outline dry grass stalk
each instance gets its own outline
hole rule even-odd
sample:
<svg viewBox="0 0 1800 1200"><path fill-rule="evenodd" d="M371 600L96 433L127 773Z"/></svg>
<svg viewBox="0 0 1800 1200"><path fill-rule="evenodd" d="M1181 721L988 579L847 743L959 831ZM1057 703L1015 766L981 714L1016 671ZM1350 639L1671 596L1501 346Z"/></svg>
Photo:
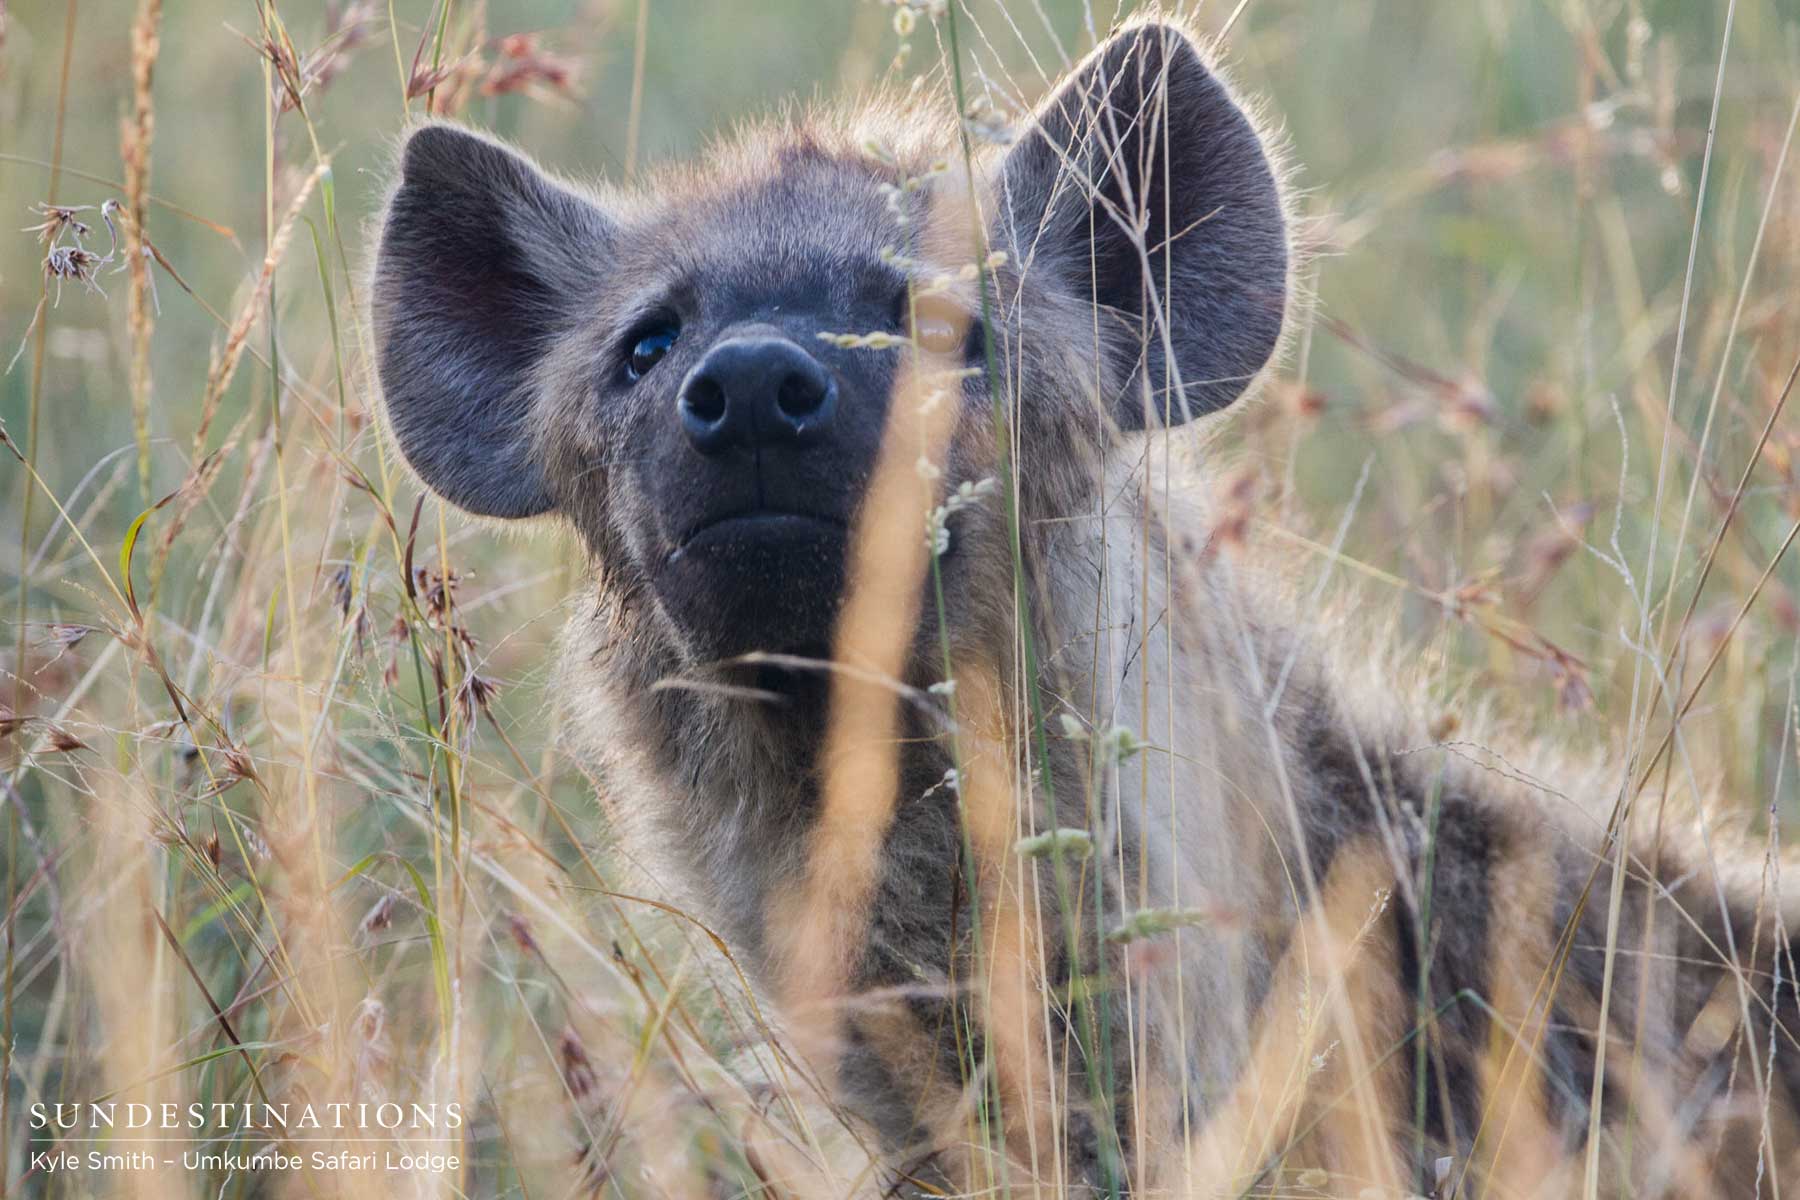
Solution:
<svg viewBox="0 0 1800 1200"><path fill-rule="evenodd" d="M972 983L982 998L982 1019L998 1079L1001 1108L1006 1117L1009 1153L1030 1166L1035 1179L1053 1178L1060 1119L1055 1065L1045 1021L1044 936L1045 904L1024 856L1014 850L1028 830L1022 810L1029 799L1020 788L1017 767L1025 744L1007 719L1006 694L996 671L990 664L963 662L956 671L963 765L958 786L981 894L980 910L986 959Z"/></svg>
<svg viewBox="0 0 1800 1200"><path fill-rule="evenodd" d="M156 915L168 902L157 859L146 852L154 840L154 800L122 777L113 777L97 792L86 815L68 814L59 820L64 838L79 821L85 855L67 861L67 891L77 896L99 879L106 881L105 901L85 913L85 933L70 950L79 953L80 970L97 1010L97 1022L84 1033L101 1047L84 1064L100 1073L83 1097L113 1096L121 1107L133 1102L152 1106L183 1102L186 1074L174 1070L192 983L159 932ZM187 1200L191 1195L179 1172L158 1169L120 1173L117 1178L129 1180L131 1193L147 1200ZM116 1153L146 1147L123 1144L94 1147Z"/></svg>
<svg viewBox="0 0 1800 1200"><path fill-rule="evenodd" d="M149 416L152 385L150 353L155 317L146 225L155 126L153 80L160 47L161 0L141 0L131 33L132 110L121 122L121 155L125 176L125 248L129 282L127 323L131 342L130 386L137 447L140 497L147 505L150 495Z"/></svg>
<svg viewBox="0 0 1800 1200"><path fill-rule="evenodd" d="M1397 1194L1401 1182L1388 1131L1405 1127L1410 1098L1405 1095L1399 1056L1381 1056L1406 1038L1411 1003L1398 989L1392 947L1373 933L1389 902L1395 880L1383 847L1373 843L1341 849L1321 886L1316 916L1297 923L1295 940L1276 966L1262 1023L1253 1036L1253 1048L1239 1084L1216 1113L1194 1132L1183 1158L1164 1157L1150 1168L1160 1186L1213 1191L1279 1183L1288 1173L1318 1173L1375 1187L1381 1195Z"/></svg>
<svg viewBox="0 0 1800 1200"><path fill-rule="evenodd" d="M305 177L276 228L253 288L230 325L223 348L214 361L204 389L194 443L194 452L197 459L203 455L208 431L224 393L229 387L258 316L263 312L276 269L284 256L298 218L310 198L315 187L329 167L329 160L320 160Z"/></svg>
<svg viewBox="0 0 1800 1200"><path fill-rule="evenodd" d="M833 672L828 722L821 753L824 775L820 820L812 836L807 872L782 905L776 935L783 950L784 1004L805 1057L817 1065L834 1062L847 969L867 925L868 905L877 877L882 840L899 797L898 752L900 690L891 681L901 678L919 617L921 589L931 567L924 522L938 500L938 484L918 469L919 461L941 462L955 426L956 406L932 402L932 377L948 367L920 357L901 369L879 455L851 544L845 592L832 658L849 669Z"/></svg>

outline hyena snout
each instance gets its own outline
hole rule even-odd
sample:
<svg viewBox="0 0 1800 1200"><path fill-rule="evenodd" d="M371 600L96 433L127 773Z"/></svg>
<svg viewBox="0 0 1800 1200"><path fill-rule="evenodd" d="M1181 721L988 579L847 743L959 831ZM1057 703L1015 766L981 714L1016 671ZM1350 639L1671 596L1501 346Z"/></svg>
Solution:
<svg viewBox="0 0 1800 1200"><path fill-rule="evenodd" d="M680 470L656 484L660 521L667 526L670 542L665 559L651 569L657 599L699 659L724 659L755 650L820 654L826 652L844 578L845 547L878 431L879 404L840 405L840 383L833 370L774 325L741 322L708 347L679 383L672 415L677 426L658 435L681 441Z"/></svg>
<svg viewBox="0 0 1800 1200"><path fill-rule="evenodd" d="M736 335L714 346L684 380L678 400L679 419L691 446L705 456L719 456L740 448L753 450L766 446L810 446L819 444L835 424L838 384L823 365L787 337L762 333Z"/></svg>

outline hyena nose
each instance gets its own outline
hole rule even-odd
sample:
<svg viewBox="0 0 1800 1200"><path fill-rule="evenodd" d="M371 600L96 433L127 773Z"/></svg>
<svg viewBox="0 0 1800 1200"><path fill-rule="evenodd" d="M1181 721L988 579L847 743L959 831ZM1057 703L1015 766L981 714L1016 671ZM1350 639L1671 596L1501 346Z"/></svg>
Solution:
<svg viewBox="0 0 1800 1200"><path fill-rule="evenodd" d="M726 340L713 347L683 382L678 400L679 418L692 445L703 454L717 454L735 446L805 445L827 432L835 415L838 387L826 368L792 341L781 337L742 337Z"/></svg>

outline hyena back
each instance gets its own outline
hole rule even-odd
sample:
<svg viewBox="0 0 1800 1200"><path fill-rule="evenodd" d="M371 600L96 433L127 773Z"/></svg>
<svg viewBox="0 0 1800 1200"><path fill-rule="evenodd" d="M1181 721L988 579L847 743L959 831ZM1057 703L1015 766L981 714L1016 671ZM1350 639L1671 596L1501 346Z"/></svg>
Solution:
<svg viewBox="0 0 1800 1200"><path fill-rule="evenodd" d="M445 499L484 517L559 515L579 537L592 571L568 635L564 675L578 739L631 856L732 946L852 1115L876 1131L899 1183L927 1193L988 1183L1113 1192L1273 1189L1523 1195L1578 1192L1591 1168L1605 1194L1770 1193L1797 1158L1794 966L1779 904L1682 837L1629 846L1620 880L1600 774L1540 783L1477 752L1436 744L1375 684L1332 667L1323 632L1286 623L1171 469L1193 455L1188 422L1236 402L1277 351L1289 302L1291 255L1283 190L1264 138L1184 29L1151 21L1119 31L1069 75L1009 147L960 149L963 130L898 103L765 128L627 194L559 183L493 140L441 123L412 132L382 227L373 291L387 424L412 467Z"/></svg>

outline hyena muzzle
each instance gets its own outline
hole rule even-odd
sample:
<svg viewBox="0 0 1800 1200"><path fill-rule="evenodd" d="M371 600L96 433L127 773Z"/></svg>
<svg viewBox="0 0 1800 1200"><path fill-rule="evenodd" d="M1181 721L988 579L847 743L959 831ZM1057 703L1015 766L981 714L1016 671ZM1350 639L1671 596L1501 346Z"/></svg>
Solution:
<svg viewBox="0 0 1800 1200"><path fill-rule="evenodd" d="M558 514L580 539L592 571L566 643L566 702L629 854L732 946L850 1112L877 1132L899 1185L927 1192L1006 1184L1081 1191L1535 1194L1769 1194L1800 1175L1795 967L1768 860L1731 867L1669 819L1654 842L1599 772L1541 782L1480 749L1434 742L1389 697L1389 681L1357 682L1271 598L1174 476L1194 455L1189 421L1237 401L1277 351L1291 292L1289 222L1268 144L1185 29L1154 20L1125 27L1077 66L1006 146L898 98L760 129L628 192L559 183L494 140L442 123L412 131L383 223L373 285L379 373L390 433L425 483L450 502L489 518Z"/></svg>

